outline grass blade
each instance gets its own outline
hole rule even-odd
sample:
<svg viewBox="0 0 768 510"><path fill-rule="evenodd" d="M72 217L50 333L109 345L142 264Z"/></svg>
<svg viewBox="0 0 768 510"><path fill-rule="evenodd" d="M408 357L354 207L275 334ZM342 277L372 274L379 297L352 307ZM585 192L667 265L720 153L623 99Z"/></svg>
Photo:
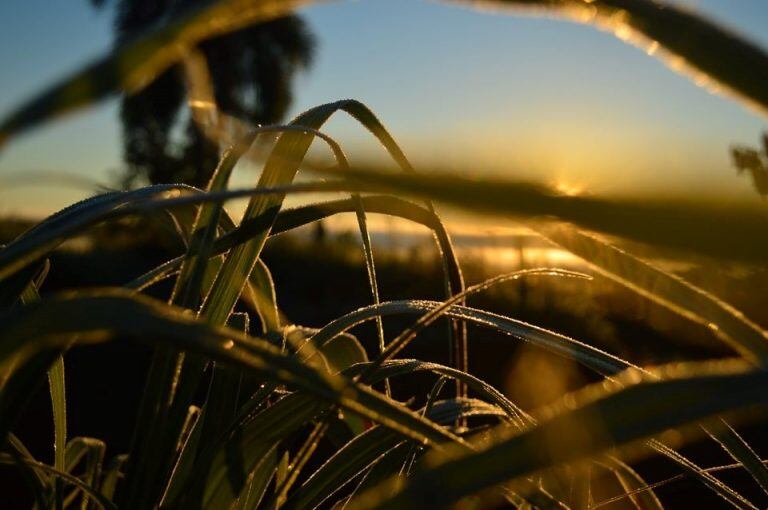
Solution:
<svg viewBox="0 0 768 510"><path fill-rule="evenodd" d="M768 469L763 461L746 441L727 423L724 420L704 429L715 439L732 458L742 465L764 491L768 493Z"/></svg>
<svg viewBox="0 0 768 510"><path fill-rule="evenodd" d="M370 236L368 229L364 203L359 195L353 195L353 199L355 203L356 215L362 242L369 283L373 301L373 305L379 305L380 303L377 279ZM375 320L378 340L379 353L383 353L386 349L382 317L378 315ZM391 395L391 390L388 380L385 379L385 392L388 396Z"/></svg>
<svg viewBox="0 0 768 510"><path fill-rule="evenodd" d="M195 458L195 465L202 466L200 478L206 475L205 466L210 466L214 452L212 445L216 444L221 436L226 432L227 428L237 415L242 381L242 374L216 363L213 369L206 399L196 426L201 428L199 441L201 446L197 451ZM195 480L194 475L189 481L186 496L192 501L199 501L205 486L201 479ZM248 334L248 314L237 313L230 316L230 327Z"/></svg>
<svg viewBox="0 0 768 510"><path fill-rule="evenodd" d="M268 267L262 260L259 260L250 276L250 285L245 289L248 290L247 295L244 299L251 301L261 320L263 333L268 334L280 331L281 327L280 314L278 309L274 283Z"/></svg>
<svg viewBox="0 0 768 510"><path fill-rule="evenodd" d="M444 314L449 317L470 322L480 326L493 329L539 346L561 356L572 359L601 374L608 376L615 375L629 368L643 370L628 362L571 338L515 319L468 307L453 305ZM379 307L371 306L362 308L332 321L321 329L312 339L317 345L322 345L330 339L365 321L373 319L377 314L388 315L421 315L440 306L443 303L423 300L409 300L383 303Z"/></svg>
<svg viewBox="0 0 768 510"><path fill-rule="evenodd" d="M91 487L97 487L101 476L101 471L106 447L105 443L97 439L82 437L75 437L66 445L65 462L65 472L70 473L84 460L83 468L83 473L79 478L86 484ZM89 493L83 490L81 504L81 510L87 510L89 501ZM68 506L74 501L78 494L77 490L68 496L64 506Z"/></svg>
<svg viewBox="0 0 768 510"><path fill-rule="evenodd" d="M317 470L312 475L302 486L288 498L282 508L286 510L293 510L307 508L315 508L354 479L388 452L402 442L402 438L381 427L374 427L352 439ZM436 423L449 424L462 416L498 416L503 415L500 409L478 400L439 401L428 415Z"/></svg>
<svg viewBox="0 0 768 510"><path fill-rule="evenodd" d="M65 370L63 357L59 356L49 370L48 375L49 389L52 405L54 428L54 464L55 468L61 471L66 471L66 455L65 453L67 441L66 397L65 386ZM61 493L61 485L57 481L55 498L59 498L63 497Z"/></svg>
<svg viewBox="0 0 768 510"><path fill-rule="evenodd" d="M688 473L693 477L697 479L735 508L746 510L756 510L757 507L720 481L712 475L678 453L656 440L651 440L655 450L672 459Z"/></svg>
<svg viewBox="0 0 768 510"><path fill-rule="evenodd" d="M108 499L112 500L113 499L117 484L122 475L122 469L127 460L127 455L119 455L114 457L105 470L102 479L100 490L101 494Z"/></svg>
<svg viewBox="0 0 768 510"><path fill-rule="evenodd" d="M178 185L156 185L129 192L117 192L100 195L81 201L50 216L0 250L0 281L10 275L43 257L67 238L111 217L119 217L126 204L141 202L160 197L173 196L186 187Z"/></svg>
<svg viewBox="0 0 768 510"><path fill-rule="evenodd" d="M282 449L278 445L289 436L308 423L328 406L324 403L304 394L295 394L285 397L239 426L231 433L225 444L219 445L209 467L202 466L208 473L205 480L203 497L199 500L204 508L227 508L236 498L246 496L240 492L245 488L248 492L262 492L260 488L272 475L277 465L277 458ZM193 497L186 505L193 504L197 499ZM253 476L258 476L261 482L253 481ZM263 463L268 457L269 463Z"/></svg>
<svg viewBox="0 0 768 510"><path fill-rule="evenodd" d="M63 356L59 356L48 371L48 382L51 401L54 430L54 467L60 471L68 471L66 462L67 434L66 394L65 375L65 368ZM25 304L36 303L41 300L35 283L30 283L21 295L21 301ZM55 478L54 483L54 503L56 508L62 508L63 500L63 488L60 478Z"/></svg>
<svg viewBox="0 0 768 510"><path fill-rule="evenodd" d="M523 418L527 424L529 420L526 413L494 387L468 373L462 372L457 369L439 364L412 359L399 359L386 361L373 372L370 377L370 382L376 382L384 378L391 378L411 374L422 371L428 371L445 378L458 379L482 397L505 412L509 420L523 426ZM345 370L345 374L350 376L360 374L369 367L371 363L360 363Z"/></svg>
<svg viewBox="0 0 768 510"><path fill-rule="evenodd" d="M273 497L267 502L266 507L278 509L282 507L286 499L289 492L297 480L301 472L307 464L328 430L329 424L327 416L323 416L315 425L299 450L295 454L287 472L280 484L277 484Z"/></svg>
<svg viewBox="0 0 768 510"><path fill-rule="evenodd" d="M259 460L257 465L252 471L245 485L233 506L231 510L247 510L257 508L261 502L268 488L268 485L278 470L277 453L278 446L276 443L271 450Z"/></svg>
<svg viewBox="0 0 768 510"><path fill-rule="evenodd" d="M17 436L9 432L7 437L6 448L10 457L14 460L24 479L29 486L34 498L35 502L39 508L45 508L49 507L52 500L52 488L51 481L47 475L43 470L36 469L30 465L37 462L29 451Z"/></svg>
<svg viewBox="0 0 768 510"><path fill-rule="evenodd" d="M646 481L633 469L621 460L613 456L606 456L605 461L606 467L611 470L635 507L639 510L663 510L663 506L652 489L635 492L639 489L648 487Z"/></svg>
<svg viewBox="0 0 768 510"><path fill-rule="evenodd" d="M374 362L369 370L373 369L385 360L390 359L400 351L424 329L445 314L452 305L462 301L468 296L482 291L503 282L529 276L554 276L584 278L588 280L589 276L579 273L547 268L518 271L497 276L468 288L461 292L456 294L434 309L427 312L414 323L396 337ZM364 379L366 374L362 374Z"/></svg>
<svg viewBox="0 0 768 510"><path fill-rule="evenodd" d="M534 227L541 235L581 258L591 267L635 292L695 322L706 326L717 336L750 360L762 364L768 363L768 333L733 307L714 296L675 275L666 272L645 261L639 259L620 249L594 237L563 225L542 225Z"/></svg>
<svg viewBox="0 0 768 510"><path fill-rule="evenodd" d="M118 510L114 504L88 484L84 482L77 477L65 472L59 470L52 466L26 458L24 462L28 465L34 468L48 473L80 489L90 497L98 506L104 510ZM0 463L11 464L15 462L11 456L0 452Z"/></svg>

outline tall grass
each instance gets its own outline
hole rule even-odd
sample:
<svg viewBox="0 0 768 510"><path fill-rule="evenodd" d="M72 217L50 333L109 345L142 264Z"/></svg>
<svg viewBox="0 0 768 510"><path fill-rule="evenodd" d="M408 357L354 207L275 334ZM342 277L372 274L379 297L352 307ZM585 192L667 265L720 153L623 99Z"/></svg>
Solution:
<svg viewBox="0 0 768 510"><path fill-rule="evenodd" d="M624 491L621 501L641 510L663 507L654 490L630 465L640 457L660 454L734 508L756 508L768 499L768 471L760 457L725 420L754 418L753 407L768 404L768 332L737 310L695 286L580 230L584 229L727 260L765 262L767 217L759 210L723 210L687 203L651 203L564 196L529 183L474 181L441 173L417 174L383 123L361 102L346 100L314 107L284 126L267 126L239 136L224 154L206 191L176 184L100 194L50 216L0 250L0 429L2 462L18 467L38 507L163 508L369 508L480 507L504 502L522 508L590 508L590 485L606 475L615 478ZM432 200L482 214L525 221L545 237L586 260L594 269L694 323L705 325L735 352L733 359L646 368L582 341L509 317L466 306L465 297L515 278L590 278L550 267L499 276L466 288L449 232L433 207ZM113 93L136 91L205 38L286 13L303 2L224 0L201 3L197 11L150 31L22 107L0 126L0 141ZM260 255L272 236L343 212L357 215L372 302L315 330L288 323L279 311L273 278ZM485 3L537 6L632 28L755 105L765 106L765 53L691 13L643 0L529 1ZM136 419L130 452L105 460L105 444L94 438L68 438L65 369L68 348L112 341L150 344L154 352ZM41 298L50 256L59 244L100 223L138 214L170 215L187 250L123 287L77 290ZM467 372L472 340L466 337L466 323L493 330L578 363L598 374L601 380L534 414L523 410L495 388ZM368 213L384 214L424 225L433 231L444 274L445 301L380 301L373 249L367 225ZM765 495L760 503L751 501L662 441L669 429L679 430L684 438L711 436L734 460L734 467L747 471ZM340 144L321 132L325 121L340 111L349 114L385 146L401 174L377 168L350 168ZM12 432L32 392L47 380L53 412L53 465L38 461ZM396 356L432 322L446 319L451 366ZM279 134L254 189L229 190L231 171L263 133ZM324 171L329 180L300 185L293 182L316 138L330 146L336 165ZM391 397L388 380L429 372L436 378L432 391L404 402ZM349 191L350 197L286 210L282 201L288 193ZM368 352L350 331L366 321L375 321L379 348ZM225 200L249 198L243 219L238 225L223 207ZM165 301L150 297L143 291L166 277L175 283ZM399 333L384 327L384 317L415 317L412 325ZM446 380L457 381L454 391L445 390ZM746 74L745 64L764 70Z"/></svg>

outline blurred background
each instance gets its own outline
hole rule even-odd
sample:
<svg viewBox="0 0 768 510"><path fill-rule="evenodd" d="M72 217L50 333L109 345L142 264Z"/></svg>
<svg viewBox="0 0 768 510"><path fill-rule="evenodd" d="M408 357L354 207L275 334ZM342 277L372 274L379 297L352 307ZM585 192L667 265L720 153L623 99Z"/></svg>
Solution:
<svg viewBox="0 0 768 510"><path fill-rule="evenodd" d="M538 180L569 193L622 194L658 194L695 193L722 199L758 200L749 178L737 178L730 157L731 145L758 145L764 121L737 103L712 94L641 50L587 25L532 16L489 15L443 3L400 0L322 3L299 11L298 26L274 26L264 42L249 40L253 46L272 44L280 56L292 59L289 68L280 71L281 84L259 83L271 63L262 63L262 70L244 70L219 88L253 87L258 105L249 107L247 94L230 106L253 119L284 120L309 107L341 98L357 98L375 110L417 166L447 169L469 175L493 173L514 179ZM0 7L0 116L48 85L109 50L116 40L141 31L162 16L165 2L79 0L53 3L41 0L5 0ZM114 185L132 172L122 136L120 97L35 131L16 140L0 156L0 182L14 186L0 186L0 215L42 216L88 195L77 178ZM762 0L690 0L679 3L713 17L767 47L768 5ZM364 130L339 114L326 130L343 144L352 161L379 159L384 153ZM176 135L185 131L184 111L170 86L155 93L154 105L177 103L174 120ZM255 183L255 166L242 165L235 183L243 186ZM226 44L206 50L209 61L219 62ZM33 178L51 173L74 177L70 181ZM203 157L198 147L167 149ZM236 64L223 62L220 67L231 74Z"/></svg>

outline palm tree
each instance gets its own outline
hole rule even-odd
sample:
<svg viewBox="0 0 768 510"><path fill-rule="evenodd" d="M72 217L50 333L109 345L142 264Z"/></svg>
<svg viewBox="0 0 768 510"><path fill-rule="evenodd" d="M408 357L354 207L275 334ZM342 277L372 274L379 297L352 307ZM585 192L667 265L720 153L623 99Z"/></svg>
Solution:
<svg viewBox="0 0 768 510"><path fill-rule="evenodd" d="M296 72L309 66L313 55L314 39L303 20L296 16L288 16L205 41L197 48L205 58L210 72L214 98L221 112L252 124L265 124L279 121L285 114L292 100L291 81ZM182 182L201 187L207 183L218 161L219 146L206 138L185 107L186 85L180 66L168 70L140 92L122 99L121 110L124 159L127 167L122 179L125 186L144 179L152 183ZM117 11L115 27L117 44L133 38L166 17L195 6L200 0L117 0ZM105 0L90 0L98 7Z"/></svg>

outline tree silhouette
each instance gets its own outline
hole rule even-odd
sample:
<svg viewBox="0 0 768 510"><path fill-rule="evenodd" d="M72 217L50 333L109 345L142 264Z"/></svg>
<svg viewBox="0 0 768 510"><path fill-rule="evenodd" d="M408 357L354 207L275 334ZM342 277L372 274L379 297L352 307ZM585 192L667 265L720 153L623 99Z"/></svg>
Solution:
<svg viewBox="0 0 768 510"><path fill-rule="evenodd" d="M221 112L252 124L275 123L284 116L292 100L291 81L296 72L310 65L313 53L314 40L305 23L298 16L288 16L205 41L197 48L204 57L209 68L214 97ZM182 182L201 187L207 184L219 158L219 146L206 138L185 107L187 90L181 66L175 66L165 72L140 92L123 98L120 112L123 131L123 155L127 167L122 179L126 187L137 181L146 180L152 183ZM118 0L115 27L117 45L135 37L163 19L199 4L199 0ZM95 6L103 5L104 0L91 0Z"/></svg>
<svg viewBox="0 0 768 510"><path fill-rule="evenodd" d="M739 173L748 172L752 179L753 185L756 191L763 197L768 197L768 132L763 134L762 141L763 148L759 149L743 146L736 146L732 147L731 152L732 160Z"/></svg>

